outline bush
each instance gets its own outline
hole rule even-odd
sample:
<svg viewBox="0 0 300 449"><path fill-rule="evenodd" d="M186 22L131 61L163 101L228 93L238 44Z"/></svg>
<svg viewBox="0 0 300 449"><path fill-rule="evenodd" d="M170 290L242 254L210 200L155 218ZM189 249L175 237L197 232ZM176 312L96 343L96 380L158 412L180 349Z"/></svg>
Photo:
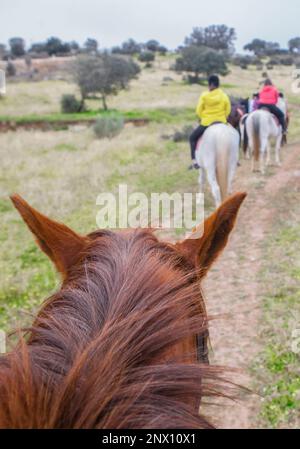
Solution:
<svg viewBox="0 0 300 449"><path fill-rule="evenodd" d="M105 116L97 119L97 120L93 127L96 137L100 139L103 138L112 138L117 135L121 132L124 126L124 120L122 116Z"/></svg>
<svg viewBox="0 0 300 449"><path fill-rule="evenodd" d="M10 61L9 61L6 66L6 76L8 77L12 77L16 75L17 71L15 65Z"/></svg>
<svg viewBox="0 0 300 449"><path fill-rule="evenodd" d="M262 63L261 62L258 57L247 55L235 55L237 56L233 57L232 62L233 64L242 68L243 69L247 69L249 65L259 65Z"/></svg>
<svg viewBox="0 0 300 449"><path fill-rule="evenodd" d="M224 76L229 73L227 67L225 55L218 52L212 49L203 47L191 46L189 47L185 47L181 49L180 56L176 60L175 67L175 71L180 72L187 72L193 74L188 78L188 82L193 83L199 83L199 75L204 75L207 77L213 73Z"/></svg>
<svg viewBox="0 0 300 449"><path fill-rule="evenodd" d="M139 58L138 58L140 62L150 62L154 61L155 57L155 54L151 51L143 51L139 56Z"/></svg>
<svg viewBox="0 0 300 449"><path fill-rule="evenodd" d="M293 57L291 56L286 55L288 56L286 56L282 55L284 56L281 56L280 61L281 64L287 66L291 66L293 65L295 61Z"/></svg>
<svg viewBox="0 0 300 449"><path fill-rule="evenodd" d="M194 129L192 126L185 126L181 131L177 131L173 134L172 139L175 142L186 142L188 141L190 136Z"/></svg>
<svg viewBox="0 0 300 449"><path fill-rule="evenodd" d="M82 102L78 101L75 96L70 94L66 94L62 96L61 101L61 111L64 113L76 113L81 111L82 109Z"/></svg>
<svg viewBox="0 0 300 449"><path fill-rule="evenodd" d="M273 66L277 65L292 66L294 63L294 57L290 55L277 55L279 56L274 56L269 59L268 64Z"/></svg>

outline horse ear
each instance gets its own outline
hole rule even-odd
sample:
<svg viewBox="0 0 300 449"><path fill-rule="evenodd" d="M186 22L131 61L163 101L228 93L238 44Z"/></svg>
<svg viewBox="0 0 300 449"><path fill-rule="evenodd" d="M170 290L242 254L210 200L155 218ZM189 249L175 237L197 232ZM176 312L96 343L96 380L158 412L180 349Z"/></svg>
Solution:
<svg viewBox="0 0 300 449"><path fill-rule="evenodd" d="M236 220L237 214L242 203L248 194L245 193L237 193L228 199L209 217L204 221L204 231L203 229L203 225L198 228L194 232L189 238L182 242L177 244L176 247L185 257L192 261L195 266L199 269L200 276L204 277L212 264L225 247L227 243L229 235L233 228Z"/></svg>
<svg viewBox="0 0 300 449"><path fill-rule="evenodd" d="M32 207L22 198L18 195L12 195L11 199L14 205L20 214L30 230L34 235L38 244L42 250L53 262L60 273L65 277L70 267L75 263L78 258L79 253L83 250L87 242L87 238L79 235L63 224L54 221L45 216Z"/></svg>

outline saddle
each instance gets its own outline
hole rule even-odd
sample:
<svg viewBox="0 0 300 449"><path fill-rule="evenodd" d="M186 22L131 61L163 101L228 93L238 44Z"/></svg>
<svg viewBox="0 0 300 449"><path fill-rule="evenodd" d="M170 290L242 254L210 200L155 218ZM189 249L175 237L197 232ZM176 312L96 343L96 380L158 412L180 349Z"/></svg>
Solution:
<svg viewBox="0 0 300 449"><path fill-rule="evenodd" d="M277 118L278 117L273 114L271 114L277 126L279 127L280 125L279 119Z"/></svg>
<svg viewBox="0 0 300 449"><path fill-rule="evenodd" d="M223 122L217 121L218 122L214 122L210 125L209 125L202 135L198 140L197 144L197 148L196 151L199 151L203 137L204 137L206 132L210 127L221 124L225 124Z"/></svg>
<svg viewBox="0 0 300 449"><path fill-rule="evenodd" d="M269 112L273 118L275 122L278 127L280 126L280 124L279 120L276 115L271 112L270 111L268 108L260 108L260 110L263 110Z"/></svg>

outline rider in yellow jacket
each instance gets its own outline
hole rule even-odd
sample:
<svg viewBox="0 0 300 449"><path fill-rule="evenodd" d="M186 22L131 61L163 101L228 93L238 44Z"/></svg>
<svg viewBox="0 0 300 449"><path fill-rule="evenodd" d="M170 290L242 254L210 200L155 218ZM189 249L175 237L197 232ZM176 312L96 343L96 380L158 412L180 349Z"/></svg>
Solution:
<svg viewBox="0 0 300 449"><path fill-rule="evenodd" d="M195 158L195 154L198 140L209 126L215 123L227 123L227 119L231 112L231 103L229 97L220 88L220 82L218 77L214 75L209 77L208 83L209 85L209 90L201 94L197 107L196 113L202 124L194 130L190 137L191 155L193 163L193 167L198 168Z"/></svg>

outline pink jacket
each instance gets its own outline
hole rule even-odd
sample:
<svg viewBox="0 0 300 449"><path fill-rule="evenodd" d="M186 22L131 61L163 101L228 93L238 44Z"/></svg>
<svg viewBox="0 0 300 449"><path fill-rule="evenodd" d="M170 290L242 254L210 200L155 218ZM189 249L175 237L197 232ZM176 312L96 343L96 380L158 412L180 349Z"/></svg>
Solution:
<svg viewBox="0 0 300 449"><path fill-rule="evenodd" d="M279 93L275 86L265 86L264 87L261 91L259 97L259 101L261 104L265 104L276 105L278 101L279 95Z"/></svg>

